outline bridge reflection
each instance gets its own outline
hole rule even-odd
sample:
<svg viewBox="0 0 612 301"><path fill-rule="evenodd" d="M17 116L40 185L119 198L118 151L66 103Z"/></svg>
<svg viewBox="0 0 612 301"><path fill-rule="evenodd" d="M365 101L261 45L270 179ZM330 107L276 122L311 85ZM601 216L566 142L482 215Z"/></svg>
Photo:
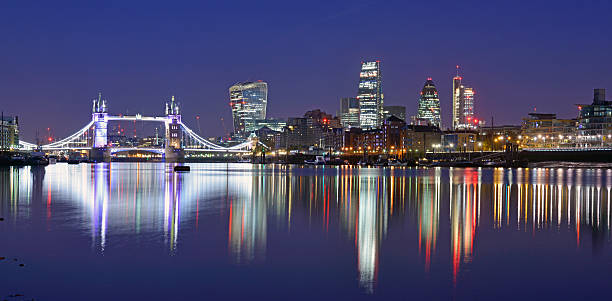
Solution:
<svg viewBox="0 0 612 301"><path fill-rule="evenodd" d="M181 243L180 236L187 233L210 230L199 226L204 216L220 216L225 219L222 226L227 232L227 255L234 264L247 264L265 261L271 232L298 233L339 232L354 249L356 274L363 289L370 292L375 289L380 268L381 246L390 232L406 227L417 234L408 238L405 247L414 249L420 255L425 273L432 273L431 265L446 265L454 283L460 281L462 268L474 261L479 229L522 231L537 237L540 230L571 231L579 248L585 243L584 235L590 234L594 251L601 247L603 241L610 238L610 193L612 186L612 170L554 169L483 170L475 169L376 169L350 167L301 169L279 166L267 167L238 164L211 164L193 165L191 174L172 173L172 164L104 164L56 165L46 169L8 168L0 169L0 214L14 216L15 222L30 219L37 202L42 204L46 221L63 218L54 216L54 208L71 206L76 227L91 235L92 248L104 253L121 235L161 236L170 254L175 254Z"/></svg>

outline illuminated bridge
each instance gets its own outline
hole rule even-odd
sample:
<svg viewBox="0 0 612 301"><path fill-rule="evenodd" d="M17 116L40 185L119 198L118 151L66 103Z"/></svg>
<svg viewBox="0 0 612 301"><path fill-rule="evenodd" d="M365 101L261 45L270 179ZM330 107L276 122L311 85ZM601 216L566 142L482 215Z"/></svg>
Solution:
<svg viewBox="0 0 612 301"><path fill-rule="evenodd" d="M97 161L108 160L113 153L135 151L162 154L166 161L176 161L184 158L185 152L216 153L249 153L259 143L256 137L251 137L245 142L229 147L225 147L211 142L195 133L182 122L178 103L175 102L174 97L166 103L165 116L148 117L139 114L131 116L113 116L108 113L106 100L99 94L97 99L93 99L92 120L78 131L63 139L47 144L38 146L24 141L20 141L20 148L27 150L40 149L45 152L62 151L88 151L90 158ZM163 147L129 147L112 145L108 140L108 125L109 121L140 121L165 123L165 138Z"/></svg>

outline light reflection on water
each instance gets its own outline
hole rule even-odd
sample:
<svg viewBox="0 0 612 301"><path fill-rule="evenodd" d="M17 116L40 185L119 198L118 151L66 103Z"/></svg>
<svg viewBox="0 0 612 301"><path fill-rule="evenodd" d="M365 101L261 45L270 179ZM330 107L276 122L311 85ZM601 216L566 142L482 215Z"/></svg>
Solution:
<svg viewBox="0 0 612 301"><path fill-rule="evenodd" d="M138 239L160 240L169 257L179 255L183 242L180 237L186 231L207 232L200 224L216 216L226 229L227 245L213 247L226 248L227 260L235 265L265 264L272 233L289 233L291 239L301 239L291 233L339 231L345 239L352 242L355 253L343 256L355 256L356 284L364 293L376 293L380 271L381 250L387 236L403 224L415 224L416 236L405 235L406 247L417 249L424 275L432 274L432 263L448 264L452 287L459 286L462 268L477 259L476 244L482 229L507 230L538 235L539 231L572 231L577 248L583 244L581 235L590 234L594 250L610 241L610 197L612 170L566 169L376 169L349 167L327 168L308 168L238 164L194 164L190 173L173 173L171 165L144 163L114 163L110 164L53 165L46 168L0 168L0 213L14 228L23 223L35 223L31 210L44 209L44 223L71 229L89 237L92 250L103 255L108 248L137 244ZM118 235L127 239L114 240Z"/></svg>

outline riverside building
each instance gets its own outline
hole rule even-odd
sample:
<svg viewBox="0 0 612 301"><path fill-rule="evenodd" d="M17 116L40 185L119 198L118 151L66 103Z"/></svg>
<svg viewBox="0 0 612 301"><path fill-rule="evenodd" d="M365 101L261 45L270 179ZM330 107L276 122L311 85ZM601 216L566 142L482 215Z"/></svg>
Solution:
<svg viewBox="0 0 612 301"><path fill-rule="evenodd" d="M578 125L578 138L577 142L580 146L587 147L593 147L612 146L612 101L607 101L605 98L605 89L594 89L594 96L591 104L586 104L578 105L579 112Z"/></svg>
<svg viewBox="0 0 612 301"><path fill-rule="evenodd" d="M19 123L17 115L13 117L7 116L2 116L0 119L0 150L4 151L18 149L19 147Z"/></svg>

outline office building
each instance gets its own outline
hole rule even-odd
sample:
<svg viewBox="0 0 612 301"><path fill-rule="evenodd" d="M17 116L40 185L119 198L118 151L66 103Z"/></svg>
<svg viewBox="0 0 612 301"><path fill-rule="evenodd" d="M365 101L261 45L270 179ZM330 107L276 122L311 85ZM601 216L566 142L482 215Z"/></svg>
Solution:
<svg viewBox="0 0 612 301"><path fill-rule="evenodd" d="M440 127L441 120L440 109L440 104L438 92L432 80L432 78L428 78L424 85L419 97L418 104L418 110L417 117L418 119L427 121L428 124L433 126Z"/></svg>
<svg viewBox="0 0 612 301"><path fill-rule="evenodd" d="M19 122L17 116L13 117L1 115L3 116L0 119L0 150L4 151L9 150L14 150L19 148Z"/></svg>
<svg viewBox="0 0 612 301"><path fill-rule="evenodd" d="M311 118L315 120L317 124L324 127L335 128L341 128L341 122L339 118L332 116L332 115L320 110L321 109L314 109L316 110L307 111L304 115L305 118Z"/></svg>
<svg viewBox="0 0 612 301"><path fill-rule="evenodd" d="M359 102L357 98L351 97L345 97L341 98L340 107L340 119L342 127L347 128L356 127L360 127L360 111Z"/></svg>
<svg viewBox="0 0 612 301"><path fill-rule="evenodd" d="M474 116L474 97L475 93L473 88L465 86L462 83L463 78L458 73L453 79L452 95L453 107L453 130L472 130L478 128L478 121Z"/></svg>
<svg viewBox="0 0 612 301"><path fill-rule="evenodd" d="M457 129L460 122L461 113L460 107L461 109L459 93L459 88L461 84L462 77L460 77L457 69L457 74L454 78L453 76L452 93L452 127L453 129ZM458 65L457 68L458 70Z"/></svg>
<svg viewBox="0 0 612 301"><path fill-rule="evenodd" d="M360 76L357 99L358 99L360 108L360 127L364 129L380 128L383 120L383 108L384 102L382 90L381 74L380 61L370 61L368 62L362 62Z"/></svg>
<svg viewBox="0 0 612 301"><path fill-rule="evenodd" d="M586 104L578 105L579 112L578 125L579 145L586 147L608 146L612 145L612 101L606 101L605 96L605 89L594 89L594 96L592 104Z"/></svg>
<svg viewBox="0 0 612 301"><path fill-rule="evenodd" d="M256 130L255 125L256 127L255 121L258 120L266 119L267 96L268 90L267 83L261 81L256 82L251 82L237 83L229 88L230 98L230 105L232 109L232 113L234 129L234 133L238 136L247 137L252 131Z"/></svg>
<svg viewBox="0 0 612 301"><path fill-rule="evenodd" d="M569 147L574 146L574 142L576 137L576 129L577 119L558 119L556 114L540 113L529 113L529 118L524 118L519 141L522 148L550 148ZM506 137L498 137L493 142L504 143L509 139Z"/></svg>
<svg viewBox="0 0 612 301"><path fill-rule="evenodd" d="M286 120L275 118L270 118L266 119L258 119L254 120L253 131L256 131L264 127L266 127L272 130L277 131L282 131L283 129L287 124Z"/></svg>
<svg viewBox="0 0 612 301"><path fill-rule="evenodd" d="M406 107L404 106L389 105L385 105L384 107L383 105L383 114L384 120L388 119L389 117L394 116L404 121L406 121Z"/></svg>

